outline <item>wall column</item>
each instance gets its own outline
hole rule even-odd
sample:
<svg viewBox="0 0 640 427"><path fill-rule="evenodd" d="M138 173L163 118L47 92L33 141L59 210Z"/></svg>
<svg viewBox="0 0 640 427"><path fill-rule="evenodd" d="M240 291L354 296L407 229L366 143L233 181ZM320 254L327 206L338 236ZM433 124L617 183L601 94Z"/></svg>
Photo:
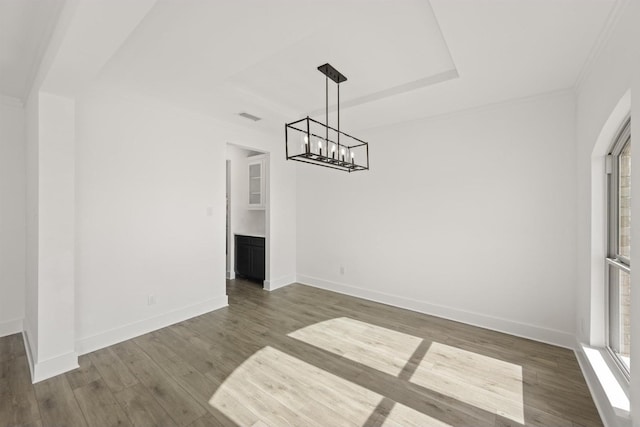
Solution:
<svg viewBox="0 0 640 427"><path fill-rule="evenodd" d="M38 116L37 149L30 152L30 160L38 166L29 168L32 178L37 181L37 192L32 199L30 210L38 227L32 227L31 251L37 251L37 255L29 265L34 281L31 285L37 290L37 303L26 308L37 313L27 313L37 324L37 333L29 335L29 345L33 383L78 367L75 349L75 264L74 259L75 229L75 107L74 100L42 92L37 95L37 106Z"/></svg>

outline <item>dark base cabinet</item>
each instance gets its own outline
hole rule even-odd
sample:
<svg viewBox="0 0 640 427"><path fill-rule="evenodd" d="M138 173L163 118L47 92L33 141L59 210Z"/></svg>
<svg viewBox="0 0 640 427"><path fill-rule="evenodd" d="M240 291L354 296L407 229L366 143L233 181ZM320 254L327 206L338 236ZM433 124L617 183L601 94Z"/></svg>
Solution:
<svg viewBox="0 0 640 427"><path fill-rule="evenodd" d="M241 235L235 235L235 271L236 275L258 280L262 282L265 278L265 239L260 237L247 236Z"/></svg>

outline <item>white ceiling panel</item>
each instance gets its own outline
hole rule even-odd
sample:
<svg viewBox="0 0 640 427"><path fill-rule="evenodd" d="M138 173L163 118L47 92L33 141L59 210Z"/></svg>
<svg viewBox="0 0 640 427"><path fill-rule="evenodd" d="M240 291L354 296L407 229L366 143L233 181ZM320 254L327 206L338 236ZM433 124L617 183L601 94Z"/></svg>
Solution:
<svg viewBox="0 0 640 427"><path fill-rule="evenodd" d="M440 81L455 76L455 67L429 3L420 0L396 2L392 8L388 2L370 2L367 7L352 7L358 3L339 9L340 19L331 18L325 23L318 26L313 33L284 48L277 53L230 77L226 82L306 114L325 107L325 76L316 69L327 61L349 78L341 86L341 102L343 106L354 106L372 99L379 99L396 94L403 89L410 90ZM337 97L334 83L330 81L330 97L334 103Z"/></svg>
<svg viewBox="0 0 640 427"><path fill-rule="evenodd" d="M340 86L345 130L369 128L572 87L604 26L616 0L329 0L192 0L186 1L160 0L104 69L102 82L251 126L281 130L283 124L308 114L317 115L324 106L324 77L316 68L327 61L349 78ZM241 110L264 118L259 122L249 122L237 117ZM335 93L330 87L333 104Z"/></svg>

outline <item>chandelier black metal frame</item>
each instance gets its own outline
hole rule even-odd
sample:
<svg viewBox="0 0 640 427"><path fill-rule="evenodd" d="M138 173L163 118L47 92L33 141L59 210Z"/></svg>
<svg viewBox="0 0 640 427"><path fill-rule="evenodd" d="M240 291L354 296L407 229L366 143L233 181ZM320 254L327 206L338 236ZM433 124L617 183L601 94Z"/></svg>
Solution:
<svg viewBox="0 0 640 427"><path fill-rule="evenodd" d="M285 136L286 156L287 160L293 160L348 172L360 171L369 169L369 156L368 143L345 133L340 130L340 84L348 79L328 63L317 67L326 77L326 94L325 113L326 123L322 123L309 117L285 124ZM329 78L337 84L337 129L329 126Z"/></svg>

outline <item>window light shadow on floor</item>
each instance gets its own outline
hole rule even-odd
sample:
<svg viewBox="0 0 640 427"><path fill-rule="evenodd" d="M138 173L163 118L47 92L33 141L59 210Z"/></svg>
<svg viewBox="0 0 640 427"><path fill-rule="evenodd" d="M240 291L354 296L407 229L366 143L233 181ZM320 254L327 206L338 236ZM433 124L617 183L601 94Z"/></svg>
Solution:
<svg viewBox="0 0 640 427"><path fill-rule="evenodd" d="M216 391L209 402L213 406L239 425L251 426L260 421L270 427L294 425L306 426L343 425L400 425L447 426L449 425L398 403L394 403L389 413L384 420L369 420L383 400L383 396L323 370L271 347L267 346L254 354L238 367Z"/></svg>
<svg viewBox="0 0 640 427"><path fill-rule="evenodd" d="M311 325L288 334L288 336L315 346L351 360L392 375L398 376L422 341L421 338L345 317L331 319Z"/></svg>
<svg viewBox="0 0 640 427"><path fill-rule="evenodd" d="M433 342L411 378L411 382L415 383L490 412L503 416L524 425L523 379L521 366L440 343Z"/></svg>
<svg viewBox="0 0 640 427"><path fill-rule="evenodd" d="M259 422L271 427L287 425L353 425L370 427L398 425L419 426L449 426L445 403L428 415L413 408L420 407L410 402L440 395L474 414L497 415L524 425L523 379L522 366L437 342L433 342L404 333L346 317L338 317L319 322L296 330L287 335L291 340L291 345L279 348L266 346L249 357L230 374L211 397L209 404L240 425L253 425ZM317 359L305 360L304 346L311 346L341 360L354 368L355 376L343 375L323 369ZM393 393L386 393L383 388L367 387L367 377L392 385L395 389ZM397 398L404 395L407 400Z"/></svg>

